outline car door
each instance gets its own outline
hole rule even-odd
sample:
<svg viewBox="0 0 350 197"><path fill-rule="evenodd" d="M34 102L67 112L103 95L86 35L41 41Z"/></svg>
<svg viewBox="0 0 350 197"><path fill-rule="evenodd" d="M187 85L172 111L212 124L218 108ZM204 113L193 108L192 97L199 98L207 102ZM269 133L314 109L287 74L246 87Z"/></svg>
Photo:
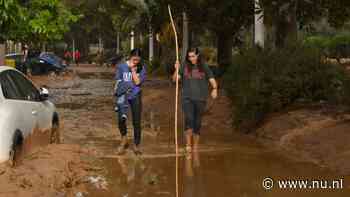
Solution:
<svg viewBox="0 0 350 197"><path fill-rule="evenodd" d="M9 70L4 72L0 73L0 81L3 94L5 98L4 102L6 107L9 111L9 118L7 124L9 124L9 128L13 128L13 131L7 131L10 132L15 132L15 130L20 130L25 138L33 131L36 125L37 120L35 116L32 112L36 109L37 106L33 105L26 100L24 95L21 91L17 86L10 76Z"/></svg>
<svg viewBox="0 0 350 197"><path fill-rule="evenodd" d="M10 72L11 79L12 77L19 88L24 94L29 104L30 103L33 107L33 109L32 114L35 115L37 122L37 127L42 131L48 131L51 127L51 120L52 118L49 113L48 107L46 107L45 103L41 101L40 97L40 93L38 89L33 85L31 81L30 81L21 74L15 71Z"/></svg>

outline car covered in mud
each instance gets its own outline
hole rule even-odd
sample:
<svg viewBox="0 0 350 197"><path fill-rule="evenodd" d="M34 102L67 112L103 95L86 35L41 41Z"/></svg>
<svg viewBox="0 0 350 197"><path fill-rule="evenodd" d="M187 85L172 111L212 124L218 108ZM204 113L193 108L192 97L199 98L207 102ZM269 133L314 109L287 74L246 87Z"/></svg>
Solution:
<svg viewBox="0 0 350 197"><path fill-rule="evenodd" d="M62 72L67 69L68 66L64 60L56 55L52 53L42 52L37 56L31 57L30 60L30 66L32 74L36 75L45 74L51 72L59 73Z"/></svg>
<svg viewBox="0 0 350 197"><path fill-rule="evenodd" d="M48 99L49 96L47 88L36 88L30 80L25 77L22 73L13 68L5 66L0 66L0 133L0 162L9 161L11 165L14 165L18 156L31 150L39 145L44 145L51 143L59 143L59 118L54 105Z"/></svg>

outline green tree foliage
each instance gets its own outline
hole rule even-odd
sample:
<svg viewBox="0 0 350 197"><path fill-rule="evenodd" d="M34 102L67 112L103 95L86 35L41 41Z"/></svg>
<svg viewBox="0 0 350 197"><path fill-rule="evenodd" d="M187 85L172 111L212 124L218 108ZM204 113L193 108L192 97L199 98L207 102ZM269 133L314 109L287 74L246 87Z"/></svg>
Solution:
<svg viewBox="0 0 350 197"><path fill-rule="evenodd" d="M270 25L276 27L276 41L275 45L280 46L285 45L288 40L295 41L297 38L297 34L298 28L302 28L311 22L318 21L323 18L327 18L331 26L338 28L343 26L345 22L349 20L350 12L350 1L344 0L261 0L261 6L262 10L257 10L257 12L264 11L264 17L267 25Z"/></svg>
<svg viewBox="0 0 350 197"><path fill-rule="evenodd" d="M232 62L232 50L235 34L240 31L242 27L245 27L253 23L254 7L253 1L241 0L233 0L229 1L223 0L194 0L190 1L186 0L175 1L165 0L161 1L147 0L146 3L150 9L150 15L149 17L152 24L156 30L162 29L160 28L170 22L167 10L167 5L170 4L173 8L175 17L179 23L181 15L184 11L188 14L190 22L190 29L198 33L208 30L214 33L217 37L218 59L220 65L225 66L229 66Z"/></svg>
<svg viewBox="0 0 350 197"><path fill-rule="evenodd" d="M0 42L4 42L6 39L13 38L13 33L18 27L18 21L20 21L24 19L24 11L22 7L19 4L17 0L0 0L0 30L1 28L0 35Z"/></svg>
<svg viewBox="0 0 350 197"><path fill-rule="evenodd" d="M72 22L76 22L78 20L78 16L72 14L64 5L60 0L31 0L28 5L27 14L27 30L29 34L35 38L35 40L41 41L45 41L58 40L62 39L65 32L69 31L69 26Z"/></svg>
<svg viewBox="0 0 350 197"><path fill-rule="evenodd" d="M73 25L71 30L66 36L66 40L70 43L73 38L79 38L77 41L78 47L83 49L87 54L88 50L87 43L97 43L99 38L101 38L103 42L108 48L116 46L116 41L117 33L126 40L128 37L131 30L140 24L141 14L145 11L142 3L136 0L82 0L76 1L70 0L66 0L67 5L72 8L74 13L78 13L84 16L74 25Z"/></svg>
<svg viewBox="0 0 350 197"><path fill-rule="evenodd" d="M78 16L72 14L60 0L35 0L25 1L11 0L2 0L0 3L0 21L1 31L0 35L2 40L11 39L26 42L41 42L61 39L64 33L69 30L69 26L72 22L76 22L78 20Z"/></svg>

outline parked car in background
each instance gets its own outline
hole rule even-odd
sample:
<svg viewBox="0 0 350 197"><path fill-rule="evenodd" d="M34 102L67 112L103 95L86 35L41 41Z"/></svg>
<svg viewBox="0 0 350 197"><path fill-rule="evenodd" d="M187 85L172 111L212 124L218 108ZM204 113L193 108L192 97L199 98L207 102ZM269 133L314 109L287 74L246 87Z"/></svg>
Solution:
<svg viewBox="0 0 350 197"><path fill-rule="evenodd" d="M48 99L48 90L44 88L37 89L30 80L25 77L26 76L13 68L5 66L0 66L0 132L0 163L9 160L11 164L15 163L17 156L24 152L26 152L34 146L52 143L58 143L60 138L59 129L59 117L55 107ZM31 142L29 147L27 141Z"/></svg>
<svg viewBox="0 0 350 197"><path fill-rule="evenodd" d="M65 70L68 66L64 60L56 55L52 53L48 53L44 52L36 56L32 57L29 58L30 63L31 73L35 75L41 74L45 74L51 72L59 73Z"/></svg>
<svg viewBox="0 0 350 197"><path fill-rule="evenodd" d="M26 73L26 69L23 59L24 61L24 55L21 53L10 53L12 54L8 54L5 56L5 64L8 66L13 67L22 72L22 73ZM6 64L6 62L8 62L12 60L14 63L14 65L10 65Z"/></svg>
<svg viewBox="0 0 350 197"><path fill-rule="evenodd" d="M36 51L30 51L28 58L26 62L22 61L24 60L23 54L19 53L6 54L5 58L5 62L7 62L11 63L11 65L5 64L8 66L13 67L25 74L27 74L28 69L32 70L31 71L31 74L35 75L46 74L52 72L59 73L65 70L68 66L65 60L64 60L53 53Z"/></svg>

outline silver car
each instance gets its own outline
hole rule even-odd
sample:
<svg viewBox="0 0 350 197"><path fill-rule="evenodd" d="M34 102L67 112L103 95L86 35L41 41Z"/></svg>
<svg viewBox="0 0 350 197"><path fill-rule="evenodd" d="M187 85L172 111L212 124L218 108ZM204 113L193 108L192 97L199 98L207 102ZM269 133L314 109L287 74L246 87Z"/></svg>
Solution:
<svg viewBox="0 0 350 197"><path fill-rule="evenodd" d="M12 166L19 155L28 152L38 146L50 143L59 143L59 117L56 111L55 105L48 100L48 90L44 88L37 89L30 80L26 78L23 74L10 67L0 66L0 140L0 163L9 160Z"/></svg>

